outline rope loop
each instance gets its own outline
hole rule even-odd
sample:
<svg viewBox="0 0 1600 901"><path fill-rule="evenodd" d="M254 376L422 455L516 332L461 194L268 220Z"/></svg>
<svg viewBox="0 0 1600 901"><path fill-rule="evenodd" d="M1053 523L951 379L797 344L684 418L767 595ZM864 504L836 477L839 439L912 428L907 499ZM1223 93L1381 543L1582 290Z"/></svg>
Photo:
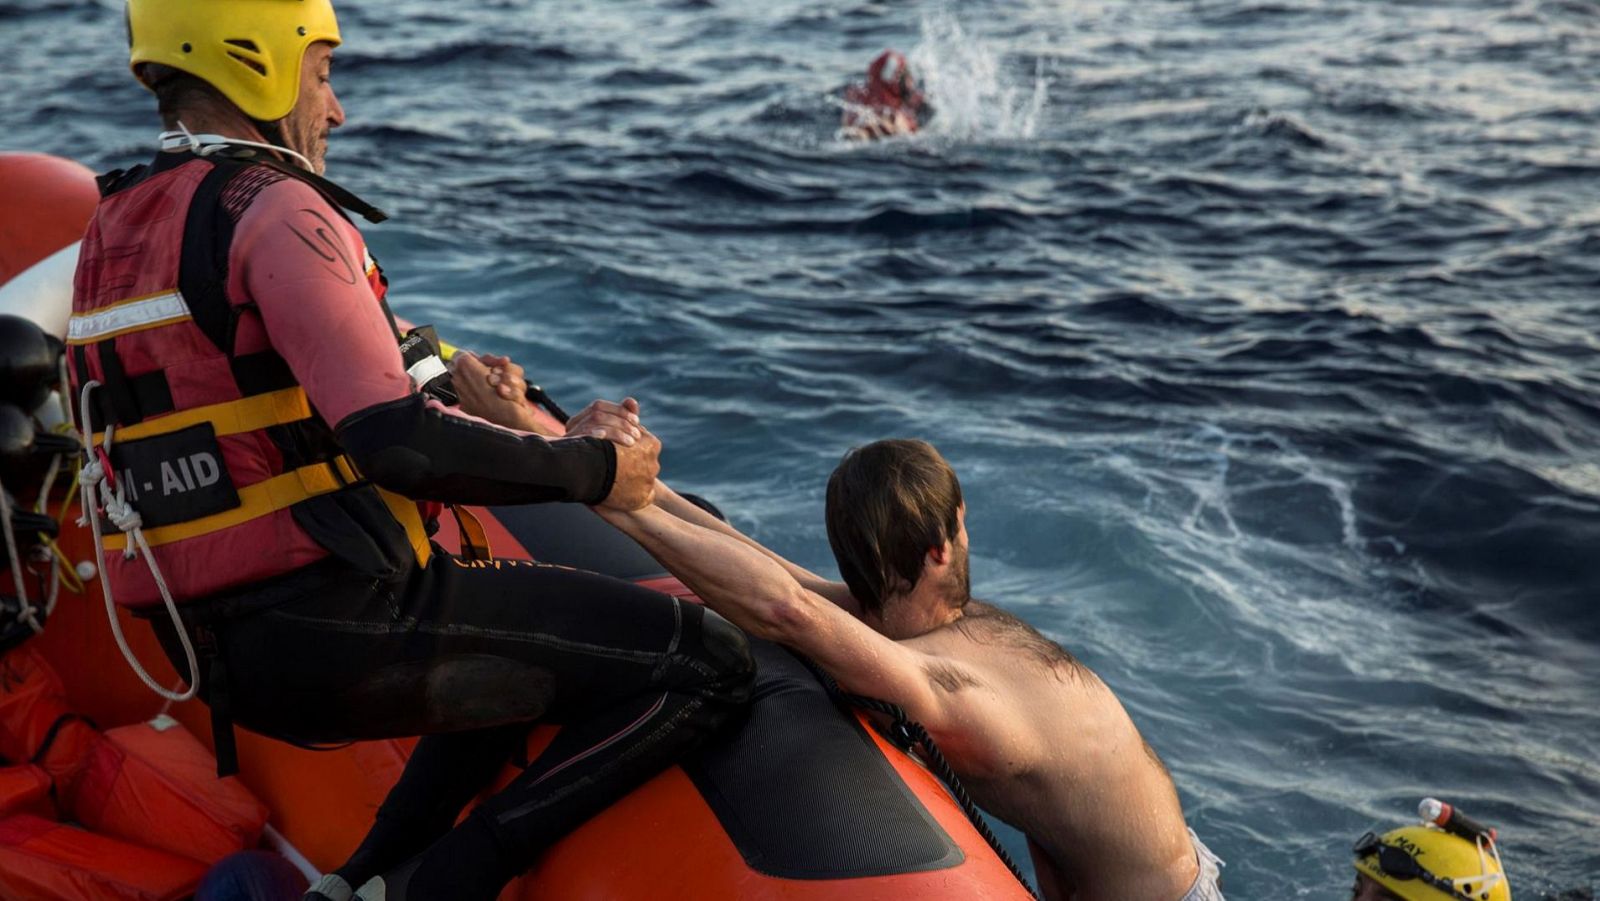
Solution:
<svg viewBox="0 0 1600 901"><path fill-rule="evenodd" d="M125 660L147 687L170 702L184 702L197 696L200 683L196 653L168 586L142 530L142 519L126 498L124 486L118 485L114 494L107 480L107 467L115 426L108 423L101 447L93 447L89 399L93 390L102 384L90 379L81 386L78 409L83 418L81 425L74 421L83 439L83 453L78 480L83 489L81 504L92 537L107 619L116 642ZM158 683L143 667L127 642L117 615L111 585L112 577L105 564L100 518L96 513L95 493L107 517L121 530L130 535L124 553L124 559L133 559L142 553L177 635L184 654L189 685L184 692L172 691ZM98 493L89 489L98 486Z"/></svg>
<svg viewBox="0 0 1600 901"><path fill-rule="evenodd" d="M105 511L108 518L124 533L131 532L142 527L142 518L120 492L105 505Z"/></svg>
<svg viewBox="0 0 1600 901"><path fill-rule="evenodd" d="M87 490L99 484L105 478L105 471L98 457L91 454L87 463L82 466L79 475L79 483L81 488Z"/></svg>

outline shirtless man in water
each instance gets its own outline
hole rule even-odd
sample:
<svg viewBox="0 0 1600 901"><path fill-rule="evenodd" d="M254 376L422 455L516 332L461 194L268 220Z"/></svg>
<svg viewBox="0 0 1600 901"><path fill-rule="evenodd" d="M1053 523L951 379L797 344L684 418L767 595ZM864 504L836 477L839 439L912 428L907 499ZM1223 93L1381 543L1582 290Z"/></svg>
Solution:
<svg viewBox="0 0 1600 901"><path fill-rule="evenodd" d="M965 510L957 477L931 444L893 439L850 451L829 479L826 504L828 536L845 583L829 582L773 553L710 515L671 514L656 506L625 512L599 507L602 516L638 541L713 608L752 634L784 644L810 657L848 691L896 702L928 730L979 805L1027 834L1041 891L1051 901L1221 901L1217 860L1187 828L1170 775L1107 686L1083 664L1020 620L970 596Z"/></svg>

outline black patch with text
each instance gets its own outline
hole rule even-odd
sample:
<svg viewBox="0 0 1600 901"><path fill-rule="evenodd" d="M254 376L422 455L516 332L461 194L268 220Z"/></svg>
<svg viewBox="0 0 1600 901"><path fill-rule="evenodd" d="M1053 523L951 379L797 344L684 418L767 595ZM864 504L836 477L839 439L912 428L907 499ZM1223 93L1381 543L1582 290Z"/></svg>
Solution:
<svg viewBox="0 0 1600 901"><path fill-rule="evenodd" d="M126 498L140 515L144 528L152 528L187 521L237 508L241 502L225 463L211 423L201 423L172 433L112 444L111 458L118 486L126 492Z"/></svg>

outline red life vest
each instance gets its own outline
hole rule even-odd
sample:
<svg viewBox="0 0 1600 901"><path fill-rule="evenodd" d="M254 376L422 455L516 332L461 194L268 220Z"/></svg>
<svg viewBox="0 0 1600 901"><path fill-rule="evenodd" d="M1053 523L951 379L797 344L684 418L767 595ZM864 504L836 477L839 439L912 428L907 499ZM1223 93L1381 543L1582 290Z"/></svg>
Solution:
<svg viewBox="0 0 1600 901"><path fill-rule="evenodd" d="M869 65L865 83L848 86L845 93L846 108L842 124L847 128L859 128L876 137L885 137L902 132L896 116L902 117L906 133L915 133L920 127L919 116L927 104L924 95L916 88L904 56L894 51L884 51ZM892 62L895 67L893 74L886 71Z"/></svg>
<svg viewBox="0 0 1600 901"><path fill-rule="evenodd" d="M326 193L341 189L284 166L184 155L102 178L102 197L83 240L68 335L68 356L74 402L88 379L100 381L80 419L107 471L143 519L143 533L176 601L194 600L295 570L333 554L376 576L396 575L429 557L430 545L417 504L365 482L340 451L331 428L316 414L282 358L273 351L236 355L232 337L242 310L226 296L227 256L234 224L260 188L284 177L300 177ZM106 577L118 602L137 608L161 603L159 590L143 558L124 559L128 537L109 524L104 533ZM387 282L368 254L367 274L376 303L383 303ZM112 425L109 453L105 450L107 424Z"/></svg>

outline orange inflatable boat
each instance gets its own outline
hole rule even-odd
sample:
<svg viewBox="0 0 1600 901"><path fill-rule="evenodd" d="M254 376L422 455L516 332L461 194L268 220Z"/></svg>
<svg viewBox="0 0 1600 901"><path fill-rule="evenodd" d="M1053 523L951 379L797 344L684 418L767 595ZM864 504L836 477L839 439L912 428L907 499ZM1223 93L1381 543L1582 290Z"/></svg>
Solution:
<svg viewBox="0 0 1600 901"><path fill-rule="evenodd" d="M1025 899L1029 897L937 779L856 715L840 709L801 661L775 645L755 642L760 674L750 715L723 742L648 782L553 847L501 896L506 899L701 901L708 899L919 899ZM363 837L378 806L404 765L412 741L362 742L322 752L302 749L239 730L239 783L266 807L266 841L310 871L338 866ZM61 522L58 552L84 579L81 593L63 590L42 634L28 640L24 648L43 657L61 677L68 707L106 731L169 714L209 747L209 714L197 700L170 706L144 688L126 665L107 625L88 532L74 525L79 510L62 507L59 489L48 506ZM23 231L38 238L0 255L1 314L22 315L59 335L70 307L72 247L90 212L83 200L87 169L38 155L0 155L0 236ZM642 550L581 506L547 505L478 510L497 556L542 560L600 571L683 597L690 595ZM157 680L179 684L148 626L119 611L131 647ZM117 898L84 880L78 888L44 890L19 884L0 871L0 898ZM43 842L57 825L22 809L9 819L0 814L0 848L11 834ZM163 862L179 881L200 878L181 853L164 852ZM436 539L449 548L456 542L449 517ZM554 730L540 727L529 738L538 747ZM48 218L50 230L14 221L23 209L30 224ZM11 573L0 573L0 595L12 592ZM25 503L31 500L25 486L6 486Z"/></svg>

